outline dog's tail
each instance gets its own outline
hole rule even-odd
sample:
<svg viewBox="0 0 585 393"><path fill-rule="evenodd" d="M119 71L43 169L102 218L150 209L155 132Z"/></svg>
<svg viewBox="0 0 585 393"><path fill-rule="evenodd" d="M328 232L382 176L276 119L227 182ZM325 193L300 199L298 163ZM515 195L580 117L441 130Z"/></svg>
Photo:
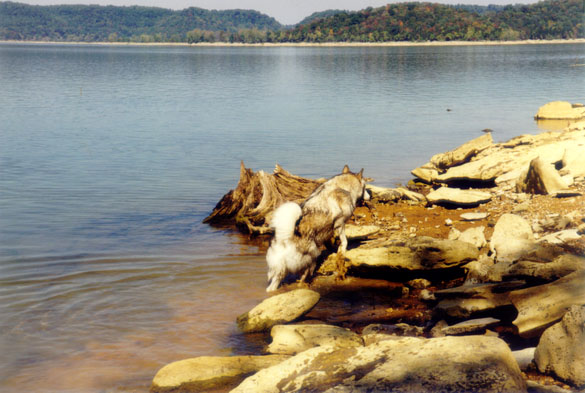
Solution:
<svg viewBox="0 0 585 393"><path fill-rule="evenodd" d="M275 241L279 242L288 240L293 238L297 220L301 217L302 213L301 207L297 203L291 202L286 202L280 206L274 211L273 216L270 222L270 227L274 228L275 234Z"/></svg>

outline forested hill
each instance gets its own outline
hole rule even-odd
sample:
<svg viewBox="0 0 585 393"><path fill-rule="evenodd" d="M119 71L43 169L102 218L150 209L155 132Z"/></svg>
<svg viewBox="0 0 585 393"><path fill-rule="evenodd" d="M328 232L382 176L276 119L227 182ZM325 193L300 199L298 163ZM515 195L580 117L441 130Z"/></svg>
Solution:
<svg viewBox="0 0 585 393"><path fill-rule="evenodd" d="M351 42L487 40L555 39L585 38L585 2L581 0L545 0L532 5L487 6L487 7L468 5L451 6L432 3L397 3L378 8L369 8L354 12L334 10L315 13L290 29L283 26L273 18L255 11L244 10L211 11L198 8L190 8L179 11L151 7L81 6L34 6L11 2L0 2L0 39L17 40L88 41L157 42L279 42Z"/></svg>
<svg viewBox="0 0 585 393"><path fill-rule="evenodd" d="M242 30L251 29L263 31L275 31L284 27L273 18L252 10L207 10L193 7L178 11L161 8L136 6L126 7L113 6L81 5L37 6L11 2L0 2L0 39L32 40L81 41L186 41L189 30L202 35L206 32L217 32L234 33Z"/></svg>
<svg viewBox="0 0 585 393"><path fill-rule="evenodd" d="M367 9L356 12L337 12L329 16L313 19L310 23L298 26L286 33L285 39L292 41L361 41L365 42L398 41L502 40L583 38L585 26L584 0L547 0L532 5L488 6L451 6L429 3L409 3L389 4L384 7Z"/></svg>

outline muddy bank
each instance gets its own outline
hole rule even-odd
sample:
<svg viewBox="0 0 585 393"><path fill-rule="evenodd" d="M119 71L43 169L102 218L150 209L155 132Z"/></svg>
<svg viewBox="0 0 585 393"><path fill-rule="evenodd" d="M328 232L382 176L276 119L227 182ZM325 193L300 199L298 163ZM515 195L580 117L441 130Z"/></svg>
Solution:
<svg viewBox="0 0 585 393"><path fill-rule="evenodd" d="M152 391L262 391L535 391L576 391L585 388L585 358L581 349L585 339L585 175L582 162L585 151L585 123L575 123L564 131L525 136L494 144L489 133L446 153L436 155L425 165L412 171L415 178L407 188L392 189L369 186L373 200L357 208L348 225L349 249L342 258L329 249L322 252L317 273L308 284L297 284L294 277L254 309L233 318L260 350L247 356L183 361L168 365L155 376ZM258 201L231 215L240 220L263 203L261 194ZM246 219L245 231L265 224L255 215L253 225ZM338 275L340 257L348 272L344 279ZM276 184L263 173L262 182Z"/></svg>

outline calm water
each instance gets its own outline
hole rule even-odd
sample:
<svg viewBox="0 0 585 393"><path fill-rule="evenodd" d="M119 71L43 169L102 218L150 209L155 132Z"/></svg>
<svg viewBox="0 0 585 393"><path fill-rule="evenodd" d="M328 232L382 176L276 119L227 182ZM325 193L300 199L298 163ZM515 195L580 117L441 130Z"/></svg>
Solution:
<svg viewBox="0 0 585 393"><path fill-rule="evenodd" d="M585 45L473 47L355 48L158 48L0 45L0 391L67 392L146 391L156 370L168 362L198 355L243 353L253 345L236 332L234 319L265 296L264 244L252 244L242 236L200 224L222 195L237 184L240 160L253 169L271 171L276 162L296 174L312 177L333 176L346 163L376 179L377 185L392 186L410 179L409 171L435 154L452 148L491 128L498 142L520 134L540 132L532 118L539 106L555 99L584 102L585 66Z"/></svg>

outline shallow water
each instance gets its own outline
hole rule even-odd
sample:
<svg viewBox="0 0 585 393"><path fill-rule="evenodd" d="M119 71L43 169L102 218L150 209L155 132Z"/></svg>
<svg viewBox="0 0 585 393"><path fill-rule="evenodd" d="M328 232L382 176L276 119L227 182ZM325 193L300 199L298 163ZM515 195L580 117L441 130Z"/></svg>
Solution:
<svg viewBox="0 0 585 393"><path fill-rule="evenodd" d="M330 177L347 164L376 179L376 185L391 186L410 179L409 171L436 153L451 149L491 128L496 141L540 130L532 118L539 106L554 99L584 102L582 84L585 74L585 54L584 45L538 45L491 47L306 48L170 48L0 45L0 391L86 392L146 390L156 370L168 362L197 355L245 353L258 344L237 333L234 318L265 297L264 243L251 243L245 236L200 224L223 194L236 185L240 161L255 170L271 170L276 162L297 175L312 177Z"/></svg>

